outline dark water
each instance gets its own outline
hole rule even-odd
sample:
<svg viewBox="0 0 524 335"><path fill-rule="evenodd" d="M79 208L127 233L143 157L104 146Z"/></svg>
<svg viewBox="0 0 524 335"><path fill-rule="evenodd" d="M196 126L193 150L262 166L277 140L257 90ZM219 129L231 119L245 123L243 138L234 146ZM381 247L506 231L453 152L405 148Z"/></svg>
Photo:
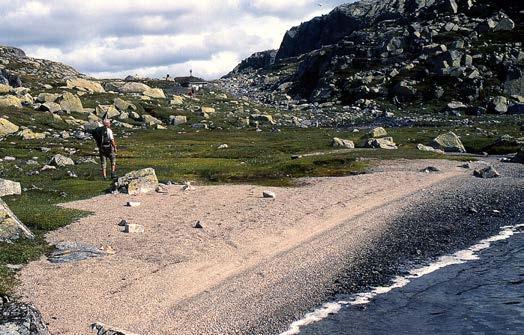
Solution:
<svg viewBox="0 0 524 335"><path fill-rule="evenodd" d="M323 334L357 334L361 335L404 334L524 334L524 234L521 227L517 233L505 240L493 242L490 247L475 253L481 258L461 264L451 265L413 280L405 286L377 296L366 305L344 305L338 313L329 316L325 319L301 328L299 333L304 335ZM344 300L349 297L340 296L338 300Z"/></svg>

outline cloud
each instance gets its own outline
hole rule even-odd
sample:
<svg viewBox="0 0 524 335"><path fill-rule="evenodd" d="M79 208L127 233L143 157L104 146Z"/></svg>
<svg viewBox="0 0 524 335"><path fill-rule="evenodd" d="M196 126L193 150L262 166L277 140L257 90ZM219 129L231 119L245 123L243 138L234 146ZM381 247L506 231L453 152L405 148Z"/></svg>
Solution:
<svg viewBox="0 0 524 335"><path fill-rule="evenodd" d="M43 0L39 1L11 0L0 2L0 44L22 47L29 56L50 59L63 62L93 76L120 77L136 73L146 76L185 75L192 66L195 74L209 79L218 77L228 72L241 60L254 52L278 47L286 30L317 15L328 13L334 6L348 1L338 0L319 1L303 0L290 1L270 0L179 0L175 1L153 0L120 0L116 1L98 0Z"/></svg>

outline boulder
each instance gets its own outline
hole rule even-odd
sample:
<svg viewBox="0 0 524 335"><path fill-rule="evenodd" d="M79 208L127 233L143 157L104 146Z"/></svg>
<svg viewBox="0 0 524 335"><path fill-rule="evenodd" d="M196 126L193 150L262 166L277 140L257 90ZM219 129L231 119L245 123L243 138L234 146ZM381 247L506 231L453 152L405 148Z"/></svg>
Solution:
<svg viewBox="0 0 524 335"><path fill-rule="evenodd" d="M373 129L369 132L370 137L375 138L377 138L387 136L387 134L386 130L382 127L377 127Z"/></svg>
<svg viewBox="0 0 524 335"><path fill-rule="evenodd" d="M103 119L104 118L110 118L108 119L114 118L120 115L120 113L114 105L98 105L95 110L95 114L99 117Z"/></svg>
<svg viewBox="0 0 524 335"><path fill-rule="evenodd" d="M263 198L270 198L274 199L276 198L276 194L274 192L270 191L264 191L263 194Z"/></svg>
<svg viewBox="0 0 524 335"><path fill-rule="evenodd" d="M61 95L60 102L59 102L62 110L66 112L76 112L83 113L84 111L80 98L76 95L69 92L66 92Z"/></svg>
<svg viewBox="0 0 524 335"><path fill-rule="evenodd" d="M60 105L60 104L53 102L46 102L42 104L41 104L39 108L39 110L43 111L47 111L53 113L55 113L62 110L62 108Z"/></svg>
<svg viewBox="0 0 524 335"><path fill-rule="evenodd" d="M354 142L350 140L342 139L335 137L332 141L332 146L335 147L339 147L348 148L352 149L355 148Z"/></svg>
<svg viewBox="0 0 524 335"><path fill-rule="evenodd" d="M137 107L133 104L127 101L120 98L115 98L114 101L114 106L121 112L133 111L137 109Z"/></svg>
<svg viewBox="0 0 524 335"><path fill-rule="evenodd" d="M6 136L6 135L14 133L18 131L19 129L19 127L6 119L2 118L0 118L0 137Z"/></svg>
<svg viewBox="0 0 524 335"><path fill-rule="evenodd" d="M0 94L10 93L11 92L13 88L9 85L4 84L0 84Z"/></svg>
<svg viewBox="0 0 524 335"><path fill-rule="evenodd" d="M12 195L20 195L21 193L21 187L20 183L9 180L3 179L0 178L0 197L2 197Z"/></svg>
<svg viewBox="0 0 524 335"><path fill-rule="evenodd" d="M74 262L84 260L90 258L103 256L107 255L107 253L94 246L87 244L76 242L61 242L56 245L54 250L47 259L52 263L61 263Z"/></svg>
<svg viewBox="0 0 524 335"><path fill-rule="evenodd" d="M49 335L49 332L40 312L33 306L29 304L11 301L6 297L0 297L0 334L9 335Z"/></svg>
<svg viewBox="0 0 524 335"><path fill-rule="evenodd" d="M417 147L417 149L421 151L432 152L443 154L445 152L439 149L436 149L430 146L427 146L422 144L418 144Z"/></svg>
<svg viewBox="0 0 524 335"><path fill-rule="evenodd" d="M187 123L187 117L182 115L174 115L170 116L170 124L175 126L178 125Z"/></svg>
<svg viewBox="0 0 524 335"><path fill-rule="evenodd" d="M43 139L47 136L43 133L36 133L29 129L24 129L24 130L17 132L16 135L20 137L24 140L32 140L39 139Z"/></svg>
<svg viewBox="0 0 524 335"><path fill-rule="evenodd" d="M41 93L37 96L36 101L41 103L52 102L56 102L60 96L59 94L45 93Z"/></svg>
<svg viewBox="0 0 524 335"><path fill-rule="evenodd" d="M48 165L59 167L63 167L68 166L75 165L74 161L70 158L59 154L56 154L56 155L52 157L50 161L49 160Z"/></svg>
<svg viewBox="0 0 524 335"><path fill-rule="evenodd" d="M134 82L128 82L118 88L118 91L122 93L138 93L142 94L142 93L151 88L147 85L142 83Z"/></svg>
<svg viewBox="0 0 524 335"><path fill-rule="evenodd" d="M447 132L449 133L442 134L436 137L433 141L431 146L436 149L442 150L446 152L456 152L465 153L466 151L460 139L456 134L452 132Z"/></svg>
<svg viewBox="0 0 524 335"><path fill-rule="evenodd" d="M86 91L100 93L104 93L105 91L101 84L97 82L92 81L80 78L73 78L75 79L70 79L66 81L67 88L72 89L77 89L82 91Z"/></svg>
<svg viewBox="0 0 524 335"><path fill-rule="evenodd" d="M397 145L394 142L392 137L384 137L382 138L374 138L368 139L366 143L366 147L372 148L387 149L398 149Z"/></svg>
<svg viewBox="0 0 524 335"><path fill-rule="evenodd" d="M490 166L480 169L476 169L474 172L474 176L481 178L495 178L500 176L499 172L495 170L492 166Z"/></svg>
<svg viewBox="0 0 524 335"><path fill-rule="evenodd" d="M170 102L171 105L179 105L183 104L184 99L183 98L182 96L175 95Z"/></svg>
<svg viewBox="0 0 524 335"><path fill-rule="evenodd" d="M18 239L22 237L33 239L34 237L33 233L21 222L2 199L0 199L0 242L10 242Z"/></svg>
<svg viewBox="0 0 524 335"><path fill-rule="evenodd" d="M146 114L142 115L142 120L146 125L151 126L158 125L162 124L162 121L150 115Z"/></svg>
<svg viewBox="0 0 524 335"><path fill-rule="evenodd" d="M503 17L496 25L493 30L496 31L510 31L514 29L515 27L515 22L508 17Z"/></svg>
<svg viewBox="0 0 524 335"><path fill-rule="evenodd" d="M253 114L251 115L250 116L250 124L254 124L256 122L264 123L275 124L275 122L272 116L273 115L265 114Z"/></svg>
<svg viewBox="0 0 524 335"><path fill-rule="evenodd" d="M207 114L215 113L215 108L209 107L204 107L204 106L200 108L200 112Z"/></svg>
<svg viewBox="0 0 524 335"><path fill-rule="evenodd" d="M139 170L130 172L124 176L119 178L115 184L116 189L128 194L132 195L150 192L155 191L158 184L158 180L154 168L146 168Z"/></svg>
<svg viewBox="0 0 524 335"><path fill-rule="evenodd" d="M22 100L19 98L13 95L7 95L3 96L0 96L0 107L13 107L22 108Z"/></svg>
<svg viewBox="0 0 524 335"><path fill-rule="evenodd" d="M488 106L488 110L491 112L499 114L503 114L507 112L508 108L508 101L506 97L500 96L498 96L493 98L490 102Z"/></svg>
<svg viewBox="0 0 524 335"><path fill-rule="evenodd" d="M163 90L159 88L149 88L145 90L144 89L143 95L147 96L151 98L164 99L166 98Z"/></svg>

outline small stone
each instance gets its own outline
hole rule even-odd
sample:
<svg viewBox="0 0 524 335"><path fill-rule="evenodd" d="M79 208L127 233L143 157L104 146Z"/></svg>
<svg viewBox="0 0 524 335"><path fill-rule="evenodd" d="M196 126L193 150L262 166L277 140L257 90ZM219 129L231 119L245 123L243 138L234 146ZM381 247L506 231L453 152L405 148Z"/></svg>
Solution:
<svg viewBox="0 0 524 335"><path fill-rule="evenodd" d="M263 194L263 198L272 198L272 199L276 198L276 194L274 192L268 191L264 191Z"/></svg>
<svg viewBox="0 0 524 335"><path fill-rule="evenodd" d="M156 191L157 193L166 194L169 192L166 186L161 184L156 187Z"/></svg>
<svg viewBox="0 0 524 335"><path fill-rule="evenodd" d="M468 209L468 212L474 214L474 213L478 213L478 210L474 207L470 206Z"/></svg>
<svg viewBox="0 0 524 335"><path fill-rule="evenodd" d="M203 227L200 221L197 221L193 227L193 228L198 229L203 229Z"/></svg>
<svg viewBox="0 0 524 335"><path fill-rule="evenodd" d="M481 178L496 178L500 176L500 173L493 168L492 166L489 166L484 168L475 170L474 172L474 176Z"/></svg>
<svg viewBox="0 0 524 335"><path fill-rule="evenodd" d="M218 146L218 149L227 149L229 146L226 144L222 144Z"/></svg>
<svg viewBox="0 0 524 335"><path fill-rule="evenodd" d="M124 226L128 225L128 222L125 220L121 220L118 224L118 226L124 227Z"/></svg>
<svg viewBox="0 0 524 335"><path fill-rule="evenodd" d="M142 233L145 231L143 226L138 224L129 224L129 223L125 225L124 232L127 233Z"/></svg>
<svg viewBox="0 0 524 335"><path fill-rule="evenodd" d="M141 203L140 202L128 201L126 205L128 207L137 207L141 205Z"/></svg>
<svg viewBox="0 0 524 335"><path fill-rule="evenodd" d="M426 173L434 172L438 172L441 170L438 168L433 166L429 166L425 168L420 171Z"/></svg>

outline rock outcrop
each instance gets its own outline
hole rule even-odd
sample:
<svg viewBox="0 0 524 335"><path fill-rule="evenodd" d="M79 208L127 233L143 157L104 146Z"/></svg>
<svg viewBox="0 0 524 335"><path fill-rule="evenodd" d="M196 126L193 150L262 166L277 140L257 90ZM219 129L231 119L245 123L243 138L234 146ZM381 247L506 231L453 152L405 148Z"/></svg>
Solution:
<svg viewBox="0 0 524 335"><path fill-rule="evenodd" d="M2 199L0 199L0 242L7 242L16 240L22 237L33 239L35 235L21 222Z"/></svg>
<svg viewBox="0 0 524 335"><path fill-rule="evenodd" d="M117 180L114 187L121 192L133 195L155 191L155 190L159 183L154 169L150 168L146 168L139 170L130 172Z"/></svg>
<svg viewBox="0 0 524 335"><path fill-rule="evenodd" d="M31 305L14 301L10 301L9 298L4 297L0 297L0 334L9 335L49 335L49 332L40 312L35 307Z"/></svg>

